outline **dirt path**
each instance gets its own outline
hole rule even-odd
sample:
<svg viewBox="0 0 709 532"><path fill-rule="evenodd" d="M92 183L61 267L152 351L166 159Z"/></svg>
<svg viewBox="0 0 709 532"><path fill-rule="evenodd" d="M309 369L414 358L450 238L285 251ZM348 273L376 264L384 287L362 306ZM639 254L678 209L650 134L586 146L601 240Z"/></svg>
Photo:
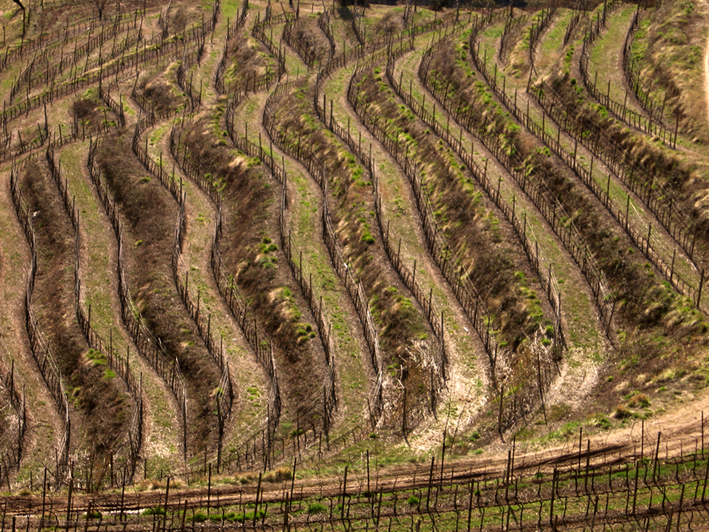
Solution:
<svg viewBox="0 0 709 532"><path fill-rule="evenodd" d="M597 467L610 462L622 463L639 458L642 451L646 458L655 450L659 430L661 434L660 459L693 452L702 434L700 409L709 408L709 397L705 394L702 398L642 424L638 421L623 429L608 433L602 432L590 435L591 465ZM543 448L534 448L522 443L516 444L514 475L550 474L556 468L576 467L579 455L578 437L571 436L567 442ZM493 447L481 457L459 459L447 455L444 476L453 475L457 482L465 482L471 478L479 480L499 477L505 468L510 446ZM407 464L386 467L372 466L372 483L376 490L387 492L428 485L429 466ZM336 496L342 492L341 476L311 477L296 479L294 492L297 499L316 496ZM212 486L212 501L219 500L220 505L241 504L255 500L257 486L254 482L239 486L228 485ZM126 508L139 511L165 502L165 491L159 488L154 491L141 492L127 491L125 495ZM94 508L113 509L119 504L121 496L116 494L86 495L75 492L72 505L75 510L86 509L90 499ZM203 489L175 489L174 484L170 492L169 506L175 508L187 502L188 506L204 507ZM8 498L7 515L18 515L36 512L43 502L41 496ZM262 483L261 501L270 502L282 501L290 484ZM366 474L360 469L352 468L348 484L348 493L359 493L366 488ZM54 511L60 515L65 512L67 499L61 494L50 499ZM586 451L586 441L582 442L582 451ZM643 433L645 437L643 446L640 439ZM216 485L221 479L215 478Z"/></svg>

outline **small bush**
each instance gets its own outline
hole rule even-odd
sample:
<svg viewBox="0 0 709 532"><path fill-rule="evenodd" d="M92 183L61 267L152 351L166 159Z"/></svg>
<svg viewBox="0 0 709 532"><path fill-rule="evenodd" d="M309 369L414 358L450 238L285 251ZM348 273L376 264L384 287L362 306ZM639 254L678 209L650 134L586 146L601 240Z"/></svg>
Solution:
<svg viewBox="0 0 709 532"><path fill-rule="evenodd" d="M280 482L286 480L290 480L292 477L292 472L290 469L282 467L274 471L269 472L263 477L263 481L272 483L275 482Z"/></svg>
<svg viewBox="0 0 709 532"><path fill-rule="evenodd" d="M420 504L420 499L417 497L413 495L407 499L407 503L411 506L418 506L419 502Z"/></svg>
<svg viewBox="0 0 709 532"><path fill-rule="evenodd" d="M374 237L367 231L362 235L361 240L363 243L370 244L370 245L375 243L376 241Z"/></svg>

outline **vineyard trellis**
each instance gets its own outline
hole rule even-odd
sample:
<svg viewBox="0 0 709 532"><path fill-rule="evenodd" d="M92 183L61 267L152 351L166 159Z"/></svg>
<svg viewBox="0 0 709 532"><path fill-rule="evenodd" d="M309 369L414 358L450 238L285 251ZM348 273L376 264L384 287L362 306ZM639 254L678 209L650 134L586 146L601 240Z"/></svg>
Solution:
<svg viewBox="0 0 709 532"><path fill-rule="evenodd" d="M302 253L293 250L289 230L286 223L287 195L287 178L285 168L275 161L272 150L268 151L264 150L262 144L257 145L250 142L247 137L241 138L233 131L233 116L234 108L232 100L227 106L226 116L227 130L238 148L248 155L260 158L271 170L273 175L282 186L281 205L279 220L281 247L290 267L294 280L298 283L316 321L320 338L325 354L327 368L322 400L323 410L323 429L327 439L338 401L335 386L335 365L330 326L323 314L322 298L318 301L313 290L312 277L308 278L304 275ZM248 307L241 295L234 296L238 291L233 281L222 288L221 278L222 262L218 250L222 229L221 195L210 182L192 168L186 164L189 155L187 145L181 141L182 132L173 127L170 136L170 148L175 161L182 161L181 166L182 171L210 196L218 207L218 218L212 253L215 276L221 291L232 294L231 303L229 297L225 298L237 322L242 324L244 334L251 345L272 381L272 389L278 389L272 343L264 332L259 333L255 318L253 322L253 335L248 327L253 321L247 318ZM270 447L277 445L278 441L275 436L275 431L280 415L280 397L268 411L276 411L278 416L269 415L268 430L268 448L262 452L265 458L264 467L274 458L269 456ZM268 351L272 365L264 364L264 357L260 351ZM299 258L297 264L294 258L297 254ZM262 342L267 342L268 346L264 346Z"/></svg>
<svg viewBox="0 0 709 532"><path fill-rule="evenodd" d="M206 320L200 308L200 297L199 290L195 301L189 290L189 269L182 266L182 253L185 225L185 212L186 194L183 190L182 180L177 178L173 167L171 174L164 170L164 162L160 151L160 159L157 163L149 156L147 135L144 148L140 140L144 132L156 124L156 115L150 114L145 118L138 119L132 140L132 150L135 156L148 171L159 180L163 187L169 191L179 206L172 251L171 268L176 289L185 308L193 321L204 344L221 374L216 401L219 430L217 469L220 470L224 427L232 412L234 395L229 366L224 353L223 339L220 335L217 341L212 334L211 314L208 314ZM180 275L184 271L184 282Z"/></svg>
<svg viewBox="0 0 709 532"><path fill-rule="evenodd" d="M373 417L378 419L381 414L383 374L383 365L379 345L378 333L370 312L368 299L361 285L354 278L338 239L327 206L328 202L324 201L322 210L323 238L335 270L342 281L352 300L360 320L370 352L372 364L377 375L377 383L373 396L374 402L372 410ZM269 97L264 108L262 123L270 139L286 154L300 161L320 188L325 199L327 192L327 180L325 167L311 154L306 154L300 140L296 146L289 142L285 135L276 129L274 118L275 109L273 101L276 96L285 92L293 84L279 84Z"/></svg>
<svg viewBox="0 0 709 532"><path fill-rule="evenodd" d="M24 385L20 394L15 374L15 362L13 358L9 372L0 371L0 383L5 390L11 407L17 419L11 426L6 428L4 435L0 440L0 474L0 485L9 484L13 469L19 471L25 446L25 437L27 425L26 395Z"/></svg>
<svg viewBox="0 0 709 532"><path fill-rule="evenodd" d="M427 293L416 280L416 260L411 269L404 264L401 255L401 238L396 251L392 240L396 239L390 232L390 222L384 215L379 187L379 180L375 170L376 165L371 153L362 148L361 132L357 140L352 136L349 125L345 128L335 120L331 102L331 109L329 121L327 115L327 98L322 89L326 78L320 75L316 82L313 100L314 107L320 121L342 141L363 164L373 184L374 207L381 231L383 247L389 260L405 286L409 289L419 305L437 340L434 353L426 352L428 362L431 368L431 379L430 388L431 392L430 411L436 416L436 393L446 386L448 361L450 357L445 340L445 331L443 323L443 312L435 308L432 292ZM392 53L389 47L373 54L364 64L372 64L382 52ZM413 42L406 39L400 47L400 51L410 49ZM358 62L358 68L362 68L363 64ZM319 96L322 91L322 104Z"/></svg>
<svg viewBox="0 0 709 532"><path fill-rule="evenodd" d="M707 481L709 465L704 447L694 438L694 450L661 457L662 432L654 438L645 434L643 425L642 440L629 448L623 444L597 446L580 437L577 448L565 449L550 457L545 454L518 455L513 445L506 458L482 468L475 462L445 463L445 450L431 457L430 463L415 467L406 477L379 476L379 469L371 479L369 463L364 474L348 481L348 468L332 483L319 482L314 490L304 490L303 483L295 484L296 462L292 465L291 480L276 490L261 491L262 474L256 491L226 490L206 500L178 491L176 495L171 492L169 476L165 493L137 493L128 500L94 499L75 502L43 498L42 511L30 516L19 505L2 511L2 520L30 527L30 518L44 526L70 527L89 526L88 513L92 510L105 513L103 524L110 526L140 525L165 530L182 530L188 518L191 524L197 521L197 511L206 509L209 519L216 525L226 526L232 516L241 515L239 528L247 530L312 530L327 525L333 529L364 530L393 527L397 530L408 530L422 526L459 532L465 530L588 529L589 524L611 530L653 526L665 529L692 529L705 523L707 518ZM136 515L144 508L160 505L164 511L142 516ZM224 507L230 507L241 513L225 515ZM321 511L309 511L316 501ZM210 476L208 490L213 489Z"/></svg>
<svg viewBox="0 0 709 532"><path fill-rule="evenodd" d="M551 7L543 10L533 18L533 23L528 30L528 51L529 63L531 67L531 72L536 73L535 61L534 58L537 46L543 34L549 26L557 11L558 3L554 2Z"/></svg>
<svg viewBox="0 0 709 532"><path fill-rule="evenodd" d="M60 436L55 458L56 469L54 475L57 484L61 483L67 473L71 440L71 423L70 410L61 375L50 346L39 326L32 303L37 267L37 257L36 240L29 207L25 205L19 185L19 174L25 163L11 165L10 187L14 209L22 227L31 252L31 261L25 293L24 310L25 324L30 344L30 349L45 382L55 402L59 415L62 431Z"/></svg>
<svg viewBox="0 0 709 532"><path fill-rule="evenodd" d="M693 265L698 268L694 255L697 232L690 220L690 216L681 207L675 204L676 191L667 189L660 181L661 177L651 172L639 162L632 160L630 153L599 128L589 132L564 110L568 108L569 103L547 83L543 81L528 92L539 104L561 131L562 129L578 143L584 146L599 160L608 167L610 171L648 207L660 224L685 253ZM669 267L660 268L664 275L669 271L669 279L674 285L674 261ZM685 282L675 287L682 293L691 297L691 290ZM699 292L697 288L692 298L699 307ZM605 196L601 196L602 201L609 202L607 190ZM645 239L646 249L650 247L650 240Z"/></svg>
<svg viewBox="0 0 709 532"><path fill-rule="evenodd" d="M238 135L234 128L234 114L236 107L233 100L227 107L225 122L228 133L234 145L244 153L252 157L256 157L270 169L272 175L280 185L282 189L279 218L281 248L287 260L294 279L298 283L316 321L324 350L327 368L327 375L324 387L324 428L327 433L334 418L334 414L338 404L335 377L335 363L332 333L332 327L323 312L322 294L318 299L315 295L311 272L307 278L304 273L303 251L293 249L291 231L288 227L286 214L288 209L287 174L284 160L280 165L274 155L272 145L268 150L264 149L261 140L258 145L248 140L248 132L242 137ZM297 255L298 261L294 260Z"/></svg>
<svg viewBox="0 0 709 532"><path fill-rule="evenodd" d="M382 383L385 374L378 342L381 333L369 310L369 302L355 272L349 269L341 236L337 234L333 219L337 217L328 211L328 173L316 150L300 137L297 143L279 130L273 103L276 97L299 87L298 82L282 83L286 75L286 42L313 68L314 52L296 37L300 4L293 13L274 14L269 0L265 18L258 14L250 33L276 57L277 70L257 75L256 72L229 84L223 79L229 62L228 39L246 25L248 0L241 1L234 27L226 21L226 42L221 55L216 58L217 68L211 81L218 94L216 119L224 118L226 130L236 148L250 157L258 158L283 188L279 215L280 247L316 321L325 352L327 374L319 397L319 391L305 400L323 405L324 419L293 420L295 430L277 425L282 413L273 348L227 271L218 247L226 232L222 227L222 195L206 175L193 165L184 133L202 105L203 87L193 86L193 79L205 80L204 71L213 67L202 63L208 35L205 28L214 30L219 12L219 0L212 9L212 18L174 35L168 33L169 18L165 9L157 19L159 38L146 39L142 37L146 9L50 33L40 30L38 41L22 41L19 48L7 47L4 62L0 53L0 72L20 59L24 60L9 81L13 92L0 117L4 135L0 138L0 162L46 149L46 159L76 233L75 292L76 316L90 346L107 356L109 366L124 378L140 407L136 409L129 430L132 457L139 457L143 427L136 426L136 412L142 413L142 387L129 369L130 353L123 357L112 349L113 341L102 338L92 325L90 306L83 304L78 256L81 243L79 210L75 208L59 165L55 165L55 148L91 137L88 167L95 190L102 202L118 243L118 280L122 319L140 352L170 386L182 412L184 474L189 484L195 477L207 476L207 451L203 469L198 460L187 463L187 398L178 363L170 360L133 305L123 269L122 228L116 203L112 201L97 156L97 137L125 126L124 96L112 97L119 85L136 79L140 65L153 60L162 66L161 60L177 61L175 81L190 102L177 113L148 111L147 99L132 93L141 108L132 143L135 157L166 185L179 205L172 248L172 274L183 304L191 315L207 348L222 372L215 401L220 422L219 449L215 460L218 472L240 471L250 480L255 468L266 471L279 464L280 476L289 460L296 459L300 467L306 463L320 463L323 457L333 458L340 449L350 454L362 453L366 440L383 436L377 433L377 418L385 407L382 400ZM407 474L413 470L413 483L410 478L398 478L390 494L377 476L374 490L369 488L369 450L367 450L367 489L364 489L363 471L351 469L357 480L347 480L347 468L337 487L311 484L311 494L320 487L320 498L308 498L308 486L288 495L287 482L281 499L273 495L279 488L272 486L262 491L260 474L259 487L247 486L238 492L231 487L218 491L216 508L222 512L221 524L211 511L207 497L207 519L227 527L223 503L230 500L236 510L243 510L242 529L312 530L329 525L334 529L367 530L389 527L418 531L429 526L442 530L488 529L521 530L530 528L558 528L606 527L610 529L691 527L695 518L699 523L707 519L705 493L709 476L702 431L702 451L674 460L659 458L661 436L658 434L654 455L640 456L631 466L619 466L611 448L584 452L579 444L577 467L574 457L557 467L557 456L538 461L537 470L515 467L514 444L502 474L474 476L474 472L458 471L455 464L444 471L444 458L450 442L461 436L443 433L443 456L431 461L430 470L416 467L404 469ZM554 341L550 360L545 360L539 389L551 383L553 363L557 362L564 344L559 287L525 214L500 195L500 182L493 182L484 163L463 145L463 134L479 140L504 166L542 214L570 254L574 257L594 293L603 325L609 336L616 302L600 267L582 236L546 185L533 184L519 167L520 160L505 152L501 139L485 131L488 118L475 118L455 108L446 92L432 80L431 49L457 30L456 23L434 14L435 20L418 27L410 26L415 4L407 2L403 17L406 30L397 35L373 40L374 33L364 36L364 7L355 5L352 24L360 45L337 53L332 20L336 12L323 4L323 13L316 19L320 30L327 37L330 50L320 66L314 89L313 106L323 126L340 138L368 172L374 197L374 205L385 253L403 283L416 298L441 347L431 358L441 360L439 383L445 380L448 355L441 307L417 280L416 260L412 269L400 251L401 241L388 226L374 160L362 143L356 128L364 126L379 140L410 181L427 246L443 256L437 264L445 275L457 297L461 287L461 271L455 270L458 257L451 257L422 178L420 162L409 156L406 144L388 137L369 109L359 109L359 125L339 124L324 92L324 83L336 69L357 63L348 88L350 93L357 74L386 60L386 80L396 94L461 159L491 201L504 214L518 237L554 311ZM577 125L563 110L563 98L546 81L539 84L540 93L527 88L543 109L541 125L519 108L487 63L480 67L480 51L472 45L480 28L474 27L469 48L479 72L497 97L526 128L563 159L679 292L688 294L700 306L704 271L697 287L693 274L677 272L664 246L661 258L654 246L660 243L652 225L646 236L632 227L627 210L612 208L608 188L594 184L594 174L568 153L564 153L558 137L545 133L550 118L618 175L617 177L646 204L670 235L694 262L694 240L687 214L679 212L673 191L660 188L660 178L641 166L623 159L616 144L609 151L604 147L613 141L600 130L595 135L581 136ZM323 243L358 312L374 367L378 372L374 395L380 399L368 418L359 414L347 418L356 425L333 433L331 430L339 399L336 384L334 342L321 297L319 299L301 252L292 245L289 219L288 176L286 175L286 158L303 163L322 192ZM234 395L221 341L213 339L213 316L204 316L204 303L196 284L190 282L182 254L185 225L185 192L174 168L197 184L216 206L216 222L209 262L218 288L269 376L268 425L238 436L239 443L222 453L222 432ZM89 529L92 509L99 508L106 527L125 526L126 518L139 526L167 530L185 528L189 506L193 523L198 523L205 504L181 491L176 502L168 497L172 474L177 473L171 464L165 473L151 475L145 461L145 477L167 481L167 491L136 496L131 503L118 505L117 496L106 506L71 506L71 495L65 519L56 517L66 499L54 498L45 521L45 504L42 504L42 524ZM46 116L48 106L81 87L97 87L105 122L94 129L79 123L75 113L70 127L51 132ZM409 93L395 74L396 60L413 48L413 35L432 30L441 32L429 43L418 73L423 87L435 96L432 114ZM668 146L676 144L678 126L673 135L662 124L663 111L657 106L635 114L592 84L588 91L636 128L658 135ZM524 38L529 37L529 61L534 69L535 46L554 17L556 5L547 8L538 17L513 17L511 8L498 53L508 53L523 24ZM256 144L251 123L239 132L236 108L253 92L274 88L265 105L262 122L267 137L264 143L259 132ZM471 300L461 306L472 317L490 359L495 361L503 348L496 345L494 316ZM161 151L159 163L141 140L158 122L173 119L168 141L174 163L171 174ZM500 411L514 401L510 411L516 414L537 406L536 399L514 393L536 377L533 370L523 379L498 387ZM624 58L629 55L639 12L636 12L626 36L623 64L631 95L634 90L641 104L646 105L652 97L639 88L641 72ZM590 43L602 32L607 12L621 4L615 0L605 2L584 40L581 67L587 87ZM5 451L8 435L0 443L0 486L6 479L9 486L12 459L19 465L23 442L19 436L15 448ZM30 111L45 107L44 123L38 120L36 133L32 125L28 135L19 129L7 135L8 124L23 115L29 122ZM33 528L40 512L8 513L7 503L2 513L3 527L10 529L7 517L16 517L11 526ZM32 229L31 213L24 212L21 193L10 183L16 210L28 240ZM39 366L43 346L36 320L30 325L30 310L25 309L29 337ZM54 54L48 42L70 42L72 32L89 32L87 39L66 55L63 43ZM25 432L25 400L14 389L18 431ZM585 6L573 15L565 37L565 46L576 29L587 22L582 12ZM151 508L160 509L159 497L165 496L162 515L126 517L128 513L142 513L147 500ZM67 412L65 442L68 455L72 441L69 431L70 420ZM68 473L68 485L82 492L81 482ZM58 458L57 485L65 484L68 472L60 471ZM436 117L436 105L446 110L449 123ZM310 504L317 499L326 509L322 513L310 510ZM459 121L461 137L451 133L450 122ZM622 460L637 459L637 450L627 450ZM592 459L607 451L602 464L590 465ZM284 25L283 33L274 39L274 26ZM108 122L106 112L116 113L116 125ZM273 151L274 142L287 156L279 157ZM30 243L35 270L34 234ZM26 289L25 306L31 302L31 291ZM73 0L91 7L91 0ZM209 490L213 463L210 456ZM205 99L208 106L214 105L214 98ZM411 496L419 500L414 505L408 501ZM314 78L306 76L310 89ZM72 470L68 459L63 468ZM185 511L179 511L181 496ZM129 477L137 473L138 463Z"/></svg>
<svg viewBox="0 0 709 532"><path fill-rule="evenodd" d="M638 231L630 222L629 195L625 208L615 205L610 195L608 186L604 189L593 177L593 158L590 169L586 169L577 155L576 146L572 153L568 153L561 143L560 137L561 127L559 127L557 137L553 137L546 129L546 111L542 116L542 124L538 123L531 117L528 106L525 111L517 104L516 91L512 99L505 90L505 76L501 87L497 81L497 67L490 73L485 60L479 61L479 45L477 50L471 47L473 61L497 97L516 119L533 135L563 161L596 197L633 241L669 282L681 293L691 298L699 306L704 275L694 284L680 277L651 244L651 226L647 233ZM522 159L516 151L511 155L502 155L509 162L500 161L503 165L512 167L520 175L516 176L508 167L508 172L518 181L527 182L527 177L515 168L522 167ZM683 248L689 246L690 236L685 232L678 232L679 228L675 227L674 235ZM592 260L589 251L585 250L580 259L572 253L577 261L581 260L585 262ZM650 202L650 193L645 194L646 201ZM469 111L467 121L474 120ZM428 89L435 93L436 89L432 87ZM602 308L601 313L606 317L606 313ZM486 142L485 137L481 136L481 141ZM594 283L589 279L592 289ZM509 161L518 161L512 165Z"/></svg>
<svg viewBox="0 0 709 532"><path fill-rule="evenodd" d="M94 18L90 22L80 21L70 25L68 16L67 15L65 28L57 30L51 33L41 32L36 40L31 41L26 40L23 33L20 45L16 47L6 46L6 51L0 62L0 73L9 67L8 66L21 59L38 48L43 49L48 48L48 45L55 43L60 39L62 44L68 42L69 38L86 33L88 31L90 35L96 27L96 22ZM112 27L116 25L122 15L118 14L112 19L108 19L98 22L98 26L103 33L105 27ZM133 26L137 25L137 11L136 9ZM130 26L128 21L127 26L118 31L122 31Z"/></svg>
<svg viewBox="0 0 709 532"><path fill-rule="evenodd" d="M151 43L144 42L141 50L136 42L136 51L128 56L122 55L120 59L104 67L102 62L99 71L95 71L74 79L57 87L53 86L38 95L32 96L13 106L3 109L1 124L5 131L8 122L23 114L27 114L32 110L46 104L51 105L54 100L76 92L81 89L109 79L114 76L117 78L119 73L130 70L152 59L159 59L170 52L178 51L192 41L203 42L206 35L213 31L217 18L218 10L215 10L205 24L201 26L193 26L168 39L154 37ZM219 2L215 2L217 9Z"/></svg>
<svg viewBox="0 0 709 532"><path fill-rule="evenodd" d="M0 156L0 163L10 160L16 160L25 155L31 155L34 151L43 147L46 149L50 147L58 149L68 144L86 140L90 137L98 138L111 132L122 126L125 120L123 112L107 92L103 92L104 97L108 97L104 101L118 116L119 122L115 124L105 121L98 127L87 130L84 123L80 128L76 120L72 120L72 126L66 131L60 123L52 132L47 125L43 128L37 123L39 136L27 143L23 142L20 135L19 140L20 144L19 149L13 152L10 146L10 136L6 137L5 141L6 152ZM4 142L0 140L0 146Z"/></svg>
<svg viewBox="0 0 709 532"><path fill-rule="evenodd" d="M627 32L621 57L623 70L627 86L632 90L637 100L649 118L650 123L655 125L654 134L667 143L668 134L671 140L671 132L665 127L665 109L667 100L676 96L676 92L666 91L662 104L659 108L653 103L649 89L643 93L643 82L639 63L632 55L633 38L640 26L640 6L639 4ZM674 138L671 145L676 149L676 141L679 128L680 113L675 111L676 119Z"/></svg>
<svg viewBox="0 0 709 532"><path fill-rule="evenodd" d="M317 60L317 49L304 39L302 34L297 39L294 34L294 30L300 18L297 17L290 20L285 24L282 36L282 40L291 47L306 65L309 70L314 66Z"/></svg>
<svg viewBox="0 0 709 532"><path fill-rule="evenodd" d="M474 159L473 148L469 152L462 142L462 135L457 139L451 134L449 124L444 128L437 120L434 113L427 111L423 105L413 98L411 90L407 95L400 78L398 82L394 74L394 64L396 57L391 56L387 64L386 73L388 81L397 94L414 113L456 152L486 193L512 225L536 273L554 312L554 341L552 349L555 353L555 358L559 358L561 349L565 344L561 320L561 299L557 281L551 270L550 263L540 254L536 238L532 239L533 230L527 223L525 215L521 220L514 207L510 207L500 195L499 183L495 184L487 175L487 164L483 168ZM406 162L402 166L413 184L417 180L416 164L405 156ZM414 187L421 206L431 204L425 189L420 182ZM433 47L429 47L422 58L420 69L424 86L428 67L426 63ZM485 22L485 18L478 18L475 23L481 27ZM450 113L450 109L444 103L443 107ZM454 116L454 121L458 121L460 116ZM432 95L437 96L435 90Z"/></svg>
<svg viewBox="0 0 709 532"><path fill-rule="evenodd" d="M514 17L514 9L512 4L510 4L502 34L500 38L500 43L498 51L498 60L503 62L509 46L509 41L516 31L527 23L529 17L521 13L519 17Z"/></svg>
<svg viewBox="0 0 709 532"><path fill-rule="evenodd" d="M430 253L453 289L454 293L484 345L492 370L493 380L497 382L498 347L490 332L492 320L485 317L486 306L474 287L459 268L446 268L446 265L457 264L456 258L451 258L448 244L436 224L432 206L421 180L417 164L408 156L408 149L399 148L397 141L391 139L363 107L353 88L356 80L356 74L351 78L348 93L348 100L362 122L397 162L402 169L412 185L417 202L417 206L425 231ZM559 358L563 340L560 315L560 299L553 278L549 275L547 290L552 306L555 311L555 342L551 353L557 353L553 358ZM551 382L552 374L548 369L554 366L545 362L542 366L539 353L537 353L536 373L541 402L544 404L544 389ZM450 138L449 130L441 127L433 115L428 114L424 122L435 130L440 137L449 141L456 149L463 150L461 140ZM394 52L391 48L387 65L387 76L397 92L401 95L401 82L397 85L393 78L393 64L397 57L408 50L405 46ZM512 412L505 418L508 422L516 419L518 414L523 417L532 405L524 406L524 401L517 402L516 395L512 400ZM477 167L470 155L462 158L472 168L477 168L477 178L488 182L486 172ZM526 218L524 225L517 218L516 230L523 233L526 240ZM504 399L504 384L500 383L498 393ZM423 107L411 107L416 112L426 114ZM531 241L526 249L532 263ZM407 104L414 104L413 98L404 99ZM439 39L445 38L446 34L440 34ZM517 389L518 385L511 385L510 388ZM508 209L513 217L515 211ZM499 420L501 430L502 415Z"/></svg>
<svg viewBox="0 0 709 532"><path fill-rule="evenodd" d="M248 6L248 0L244 0L241 5L237 18L234 25L230 25L229 19L227 17L226 26L226 36L223 48L213 76L213 85L218 94L234 93L239 90L227 89L224 84L224 76L226 69L226 64L228 57L229 47L229 43L232 35L236 35L238 31L242 29L246 21ZM252 90L256 91L255 86Z"/></svg>
<svg viewBox="0 0 709 532"><path fill-rule="evenodd" d="M104 27L98 35L92 36L90 28L88 40L80 47L75 46L73 53L64 55L63 50L60 61L50 65L49 47L45 46L40 51L39 55L35 55L30 63L17 77L15 82L11 88L7 102L11 102L21 89L24 83L28 97L33 86L42 84L53 85L58 74L70 66L73 73L72 77L75 78L85 74L102 63L104 56L102 48L102 44L113 38L114 42L109 57L114 57L116 52L115 39L118 34L128 30L137 28L137 13L133 22L128 21L120 25L118 19L113 26ZM138 42L138 36L132 41L127 34L123 42L117 48L123 53ZM100 59L89 62L89 54L98 47ZM77 71L77 62L85 55L86 61L81 73ZM39 66L44 61L46 65L45 70L39 70ZM33 70L38 76L32 77Z"/></svg>
<svg viewBox="0 0 709 532"><path fill-rule="evenodd" d="M197 184L203 192L207 194L216 206L217 216L210 254L210 263L214 280L223 299L252 349L269 380L269 400L266 431L270 440L275 432L281 418L281 395L278 374L272 344L267 335L259 326L254 316L250 313L245 299L236 286L232 278L226 274L219 248L223 230L222 226L221 193L200 174L189 167L186 163L188 155L187 146L181 142L177 128L173 127L170 132L169 146L172 157L186 176ZM226 459L227 467L230 460Z"/></svg>
<svg viewBox="0 0 709 532"><path fill-rule="evenodd" d="M75 197L69 192L68 179L61 177L61 162L55 163L54 149L50 146L46 152L46 161L51 175L56 185L66 213L70 220L75 233L74 282L75 307L78 324L88 344L91 348L105 356L110 369L120 376L134 402L134 408L130 423L126 431L128 437L130 450L130 473L127 478L132 478L136 468L143 442L144 408L143 403L142 376L137 380L131 371L129 363L130 352L128 347L125 359L113 349L112 332L108 342L98 334L91 324L91 305L85 310L82 300L82 292L80 251L81 247L80 210L76 205ZM121 451L120 444L113 454L118 456ZM121 437L117 441L125 438Z"/></svg>
<svg viewBox="0 0 709 532"><path fill-rule="evenodd" d="M655 120L646 117L630 109L627 104L627 90L624 103L617 102L611 98L611 83L609 79L605 95L597 85L597 70L593 81L591 81L589 67L591 61L590 54L592 45L600 35L602 30L605 26L606 15L621 4L618 0L610 0L605 3L602 13L597 14L596 18L589 22L589 27L584 36L579 63L579 67L584 85L590 94L613 115L619 120L650 135L659 137L668 146L676 149L677 127L673 138L672 133ZM623 66L626 73L630 54L623 52ZM637 24L637 11L630 29ZM630 37L626 37L626 47L628 41ZM629 83L630 88L635 86Z"/></svg>
<svg viewBox="0 0 709 532"><path fill-rule="evenodd" d="M545 182L533 181L520 169L524 167L518 153L509 154L502 149L502 144L498 136L490 134L485 128L486 120L474 115L447 108L448 113L453 113L454 118L485 145L534 204L580 267L583 274L586 278L593 294L596 305L602 317L602 325L607 334L610 334L611 319L615 308L615 303L607 286L607 282L587 244L554 194L547 186ZM469 39L472 62L485 79L490 88L504 105L524 124L528 115L521 113L514 100L508 96L503 87L497 85L497 68L490 74L485 60L479 56L479 46L475 46L476 31L472 31ZM425 87L435 95L437 90L427 80L427 65L423 59L419 71L419 76Z"/></svg>
<svg viewBox="0 0 709 532"><path fill-rule="evenodd" d="M585 15L585 0L579 3L578 7L573 10L573 14L567 26L562 43L560 49L565 49L572 37L574 35L580 21Z"/></svg>
<svg viewBox="0 0 709 532"><path fill-rule="evenodd" d="M102 172L96 160L96 154L98 147L98 142L92 140L90 145L87 166L92 183L112 227L117 245L117 262L118 294L123 322L141 356L148 362L171 390L181 414L181 431L183 451L183 459L187 458L187 395L183 377L180 370L178 361L169 355L147 327L139 311L132 300L126 279L124 260L124 245L123 232L119 212L102 177Z"/></svg>
<svg viewBox="0 0 709 532"><path fill-rule="evenodd" d="M378 334L370 313L367 298L361 286L353 277L335 233L326 202L323 203L323 227L324 241L329 251L332 263L338 275L343 282L352 300L361 322L370 351L370 355L373 367L377 375L373 405L370 404L371 415L375 418L379 418L381 411L383 376L383 367L379 350ZM280 148L285 153L301 162L326 197L327 183L325 168L314 156L305 153L300 142L295 146L274 128L272 103L273 98L286 91L293 84L291 83L281 84L271 93L264 109L263 124L269 136ZM327 63L318 75L318 84L331 72L346 65L351 61L361 59L371 52L373 54L391 42L400 41L438 27L444 22L438 19L407 31L394 38L380 39L365 46L361 46L335 57L331 56ZM233 119L230 128L229 109L227 109L227 129L236 144L236 136L233 130Z"/></svg>

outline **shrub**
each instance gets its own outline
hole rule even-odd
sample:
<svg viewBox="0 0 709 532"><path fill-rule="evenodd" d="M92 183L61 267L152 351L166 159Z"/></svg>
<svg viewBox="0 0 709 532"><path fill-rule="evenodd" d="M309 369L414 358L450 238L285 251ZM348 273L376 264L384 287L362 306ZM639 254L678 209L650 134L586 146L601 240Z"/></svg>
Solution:
<svg viewBox="0 0 709 532"><path fill-rule="evenodd" d="M420 503L420 499L417 497L413 495L412 495L407 499L407 503L411 506L416 506Z"/></svg>
<svg viewBox="0 0 709 532"><path fill-rule="evenodd" d="M290 480L292 477L292 472L289 468L282 467L268 473L262 478L266 482L280 482L286 480Z"/></svg>

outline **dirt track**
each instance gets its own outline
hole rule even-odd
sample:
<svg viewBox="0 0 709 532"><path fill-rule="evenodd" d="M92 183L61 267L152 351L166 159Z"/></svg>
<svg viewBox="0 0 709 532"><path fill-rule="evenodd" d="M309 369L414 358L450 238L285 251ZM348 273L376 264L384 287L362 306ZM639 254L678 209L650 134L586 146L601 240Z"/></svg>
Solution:
<svg viewBox="0 0 709 532"><path fill-rule="evenodd" d="M616 466L634 461L642 456L648 457L655 453L658 431L662 431L659 458L672 458L695 451L695 444L701 447L701 408L709 408L709 395L692 404L680 407L644 424L645 443L642 449L640 445L642 424L637 422L625 429L591 437L589 463L593 468ZM537 473L551 475L555 469L561 471L578 466L579 460L585 465L587 454L587 443L584 435L581 454L577 439L572 436L566 443L540 450L526 450L523 443L517 444L514 456L513 476L528 478ZM511 445L494 448L480 458L466 458L455 461L446 456L443 477L446 483L466 483L501 478L507 466L508 452L513 449ZM136 485L127 489L122 497L120 489L110 494L87 494L75 491L72 498L72 511L87 510L89 506L100 511L115 511L122 506L126 512L165 504L165 482L157 490L138 492ZM424 487L429 484L430 462L419 465L402 465L371 471L370 491L386 493ZM257 489L257 472L252 472L252 480L246 485L216 485L224 478L215 476L210 498L222 506L255 502ZM315 496L334 497L342 493L342 477L297 479L293 486L293 499L298 500ZM184 507L199 508L205 505L205 487L174 489L174 481L169 493L168 508ZM30 496L16 496L6 498L7 515L24 515L35 512L42 506L42 495ZM291 488L291 480L281 482L262 482L259 499L263 502L276 503L284 501ZM348 472L347 493L356 494L367 491L366 469ZM47 494L46 505L59 514L66 512L67 496ZM440 474L438 454L435 470ZM705 448L709 443L705 435Z"/></svg>

